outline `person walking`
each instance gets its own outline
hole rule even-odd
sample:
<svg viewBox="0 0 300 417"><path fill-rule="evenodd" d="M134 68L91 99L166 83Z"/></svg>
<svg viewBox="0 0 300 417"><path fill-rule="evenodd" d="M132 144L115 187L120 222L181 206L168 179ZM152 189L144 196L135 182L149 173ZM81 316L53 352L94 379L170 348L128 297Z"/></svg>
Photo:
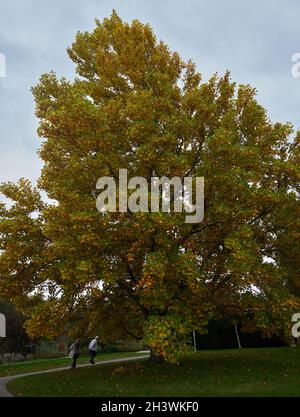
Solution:
<svg viewBox="0 0 300 417"><path fill-rule="evenodd" d="M76 369L77 361L80 355L80 339L76 339L74 343L72 344L71 345L69 349L69 356L72 361L71 369Z"/></svg>
<svg viewBox="0 0 300 417"><path fill-rule="evenodd" d="M98 341L99 337L97 335L94 339L93 338L89 344L89 350L90 362L91 364L95 364L95 362L94 360L96 356L98 347Z"/></svg>

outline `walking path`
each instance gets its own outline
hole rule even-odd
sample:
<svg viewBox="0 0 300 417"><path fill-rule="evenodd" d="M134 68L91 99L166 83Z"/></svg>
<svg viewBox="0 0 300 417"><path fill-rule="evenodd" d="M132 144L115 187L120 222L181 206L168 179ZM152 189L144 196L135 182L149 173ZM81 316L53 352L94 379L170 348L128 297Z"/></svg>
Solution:
<svg viewBox="0 0 300 417"><path fill-rule="evenodd" d="M5 397L13 397L13 395L7 390L6 385L9 382L18 378L34 375L57 372L60 371L69 370L71 366L64 366L66 367L54 368L52 369L39 371L20 374L13 375L5 377L0 377L0 398ZM149 355L141 355L137 356L123 358L119 358L101 361L98 362L94 365L92 365L89 363L77 365L77 368L81 368L90 366L94 366L106 364L124 362L132 361L141 359L149 357Z"/></svg>

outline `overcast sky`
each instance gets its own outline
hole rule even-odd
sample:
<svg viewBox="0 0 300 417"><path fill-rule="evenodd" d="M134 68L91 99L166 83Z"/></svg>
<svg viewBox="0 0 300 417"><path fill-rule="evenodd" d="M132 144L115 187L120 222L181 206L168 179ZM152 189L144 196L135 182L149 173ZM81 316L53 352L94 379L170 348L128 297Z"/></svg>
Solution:
<svg viewBox="0 0 300 417"><path fill-rule="evenodd" d="M66 54L66 48L73 42L76 31L93 30L95 17L101 19L110 15L113 7L125 21L137 18L145 23L150 23L159 39L163 39L173 50L177 50L184 59L190 58L195 61L205 80L215 72L223 73L227 68L231 71L233 80L240 83L249 83L258 89L258 99L268 110L272 121L290 121L298 128L300 124L300 78L293 78L291 74L291 56L300 51L300 0L202 0L0 0L0 52L6 56L6 78L0 78L0 182L25 177L35 181L39 175L41 164L36 152L41 142L36 133L37 121L34 115L34 104L30 89L38 80L41 74L53 70L59 75L74 78L74 66Z"/></svg>

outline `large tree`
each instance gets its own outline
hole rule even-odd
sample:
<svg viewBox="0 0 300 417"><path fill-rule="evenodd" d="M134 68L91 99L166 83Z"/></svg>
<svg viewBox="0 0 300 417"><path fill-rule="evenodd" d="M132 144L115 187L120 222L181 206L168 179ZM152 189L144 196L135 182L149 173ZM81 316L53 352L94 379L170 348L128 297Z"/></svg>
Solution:
<svg viewBox="0 0 300 417"><path fill-rule="evenodd" d="M245 328L262 330L267 334L290 335L291 315L300 308L298 299L290 293L290 283L299 280L299 222L300 134L293 135L291 124L272 123L256 100L254 89L246 85L235 86L228 73L203 82L193 63L185 62L162 42L158 42L150 27L135 20L129 26L114 12L110 18L98 21L92 33L79 33L68 53L75 64L78 77L74 80L58 79L54 73L43 75L33 91L36 102L36 114L40 121L39 134L43 139L39 154L45 163L36 189L24 178L17 184L3 184L0 191L15 202L10 208L1 205L0 240L0 294L11 299L31 317L26 326L32 336L54 336L64 331L90 334L99 326L105 339L117 333L143 337L157 355L172 361L192 330L202 330L211 318L229 317L244 323ZM96 182L99 177L110 176L117 180L120 168L128 169L128 176L157 177L205 177L205 215L203 222L192 224L185 223L185 213L99 213L96 208ZM47 194L49 200L42 202L40 190Z"/></svg>

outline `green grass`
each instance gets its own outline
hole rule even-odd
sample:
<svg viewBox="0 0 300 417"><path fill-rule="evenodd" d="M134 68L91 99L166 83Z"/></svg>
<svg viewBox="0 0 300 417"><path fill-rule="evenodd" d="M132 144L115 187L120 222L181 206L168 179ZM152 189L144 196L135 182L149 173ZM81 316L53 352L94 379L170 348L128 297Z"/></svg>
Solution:
<svg viewBox="0 0 300 417"><path fill-rule="evenodd" d="M67 366L70 366L71 360L67 357L62 357L64 358L46 359L32 360L24 362L18 363L0 364L0 377L33 372L45 370ZM96 361L105 360L128 357L138 355L134 352L116 352L112 353L99 353L96 358ZM80 364L89 362L89 357L85 355L80 357L77 363Z"/></svg>
<svg viewBox="0 0 300 417"><path fill-rule="evenodd" d="M300 348L281 348L202 351L185 355L181 359L181 365L153 364L146 360L124 364L106 364L98 367L79 369L75 372L67 371L50 374L24 377L10 382L7 387L15 396L161 396L300 396Z"/></svg>

